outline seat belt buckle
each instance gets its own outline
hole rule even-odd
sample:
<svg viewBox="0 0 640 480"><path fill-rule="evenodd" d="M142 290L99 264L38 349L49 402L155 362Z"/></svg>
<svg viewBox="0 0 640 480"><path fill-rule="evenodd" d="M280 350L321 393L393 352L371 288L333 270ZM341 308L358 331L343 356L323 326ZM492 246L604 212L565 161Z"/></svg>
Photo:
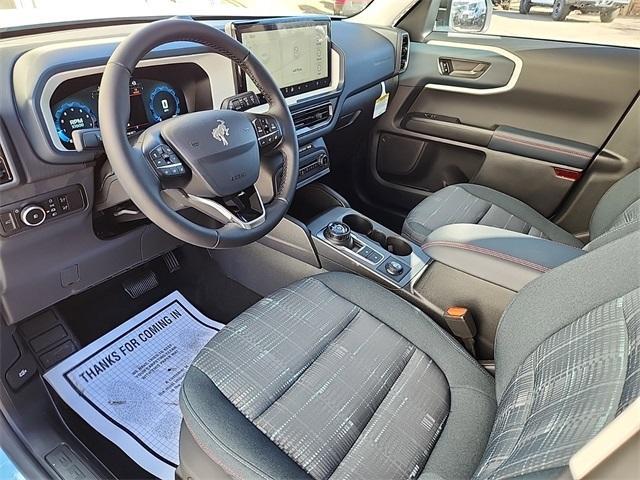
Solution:
<svg viewBox="0 0 640 480"><path fill-rule="evenodd" d="M453 335L458 338L471 353L474 354L474 338L477 332L476 323L469 309L464 307L448 307L445 311L443 315L446 324Z"/></svg>

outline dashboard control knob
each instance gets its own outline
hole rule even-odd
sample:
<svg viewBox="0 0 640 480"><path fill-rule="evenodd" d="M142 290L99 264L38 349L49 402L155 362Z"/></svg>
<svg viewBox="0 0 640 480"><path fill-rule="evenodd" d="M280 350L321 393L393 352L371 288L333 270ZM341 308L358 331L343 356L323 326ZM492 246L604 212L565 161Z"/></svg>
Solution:
<svg viewBox="0 0 640 480"><path fill-rule="evenodd" d="M324 231L324 237L332 243L336 245L343 246L348 248L352 246L353 240L351 234L351 229L347 224L340 222L332 222L327 225Z"/></svg>
<svg viewBox="0 0 640 480"><path fill-rule="evenodd" d="M41 225L45 221L46 217L46 211L41 206L37 205L27 205L21 210L20 214L20 218L24 224L31 227L35 227Z"/></svg>
<svg viewBox="0 0 640 480"><path fill-rule="evenodd" d="M327 155L323 153L318 158L318 164L321 166L326 166L328 163L328 159Z"/></svg>
<svg viewBox="0 0 640 480"><path fill-rule="evenodd" d="M385 266L385 269L390 275L397 276L403 273L404 272L404 268L402 264L396 261L392 260L392 261L387 262Z"/></svg>

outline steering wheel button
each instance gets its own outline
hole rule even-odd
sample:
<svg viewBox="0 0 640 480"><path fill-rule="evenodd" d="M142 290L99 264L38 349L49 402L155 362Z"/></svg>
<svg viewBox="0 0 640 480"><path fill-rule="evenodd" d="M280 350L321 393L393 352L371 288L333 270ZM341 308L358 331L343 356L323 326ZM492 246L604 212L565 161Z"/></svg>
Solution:
<svg viewBox="0 0 640 480"><path fill-rule="evenodd" d="M155 147L150 153L150 155L151 159L155 161L155 160L162 159L163 155L162 147Z"/></svg>

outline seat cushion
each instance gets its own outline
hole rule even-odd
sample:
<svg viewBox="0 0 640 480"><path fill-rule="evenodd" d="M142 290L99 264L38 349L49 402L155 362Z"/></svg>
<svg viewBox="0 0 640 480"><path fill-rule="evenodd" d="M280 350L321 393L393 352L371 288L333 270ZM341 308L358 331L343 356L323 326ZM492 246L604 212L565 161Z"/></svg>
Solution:
<svg viewBox="0 0 640 480"><path fill-rule="evenodd" d="M419 475L449 478L470 477L481 457L494 419L495 399L493 378L433 321L399 297L367 280L349 274L331 273L303 280L259 302L228 325L200 353L186 375L180 399L186 427L206 456L235 476L277 478L414 478ZM181 458L191 458L181 451Z"/></svg>
<svg viewBox="0 0 640 480"><path fill-rule="evenodd" d="M584 245L568 232L562 229L530 207L519 200L487 187L471 184L459 184L446 187L430 196L415 207L406 218L403 228L403 235L421 246L433 230L445 225L462 223L492 226L551 240L580 248Z"/></svg>

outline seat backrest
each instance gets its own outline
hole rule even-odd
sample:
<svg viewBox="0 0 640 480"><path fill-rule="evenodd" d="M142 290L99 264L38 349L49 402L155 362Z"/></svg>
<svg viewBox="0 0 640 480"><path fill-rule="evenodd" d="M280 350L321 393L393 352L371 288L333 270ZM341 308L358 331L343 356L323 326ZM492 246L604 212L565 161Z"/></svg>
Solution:
<svg viewBox="0 0 640 480"><path fill-rule="evenodd" d="M498 328L496 340L496 389L498 408L495 423L482 460L474 477L481 479L499 479L520 476L551 477L568 465L570 457L634 400L640 394L640 232L635 232L616 240L549 272L527 285L516 297L504 315Z"/></svg>
<svg viewBox="0 0 640 480"><path fill-rule="evenodd" d="M615 183L603 196L598 203L592 215L590 223L590 234L591 242L585 246L585 250L592 250L600 246L622 237L640 228L640 169L636 169Z"/></svg>

